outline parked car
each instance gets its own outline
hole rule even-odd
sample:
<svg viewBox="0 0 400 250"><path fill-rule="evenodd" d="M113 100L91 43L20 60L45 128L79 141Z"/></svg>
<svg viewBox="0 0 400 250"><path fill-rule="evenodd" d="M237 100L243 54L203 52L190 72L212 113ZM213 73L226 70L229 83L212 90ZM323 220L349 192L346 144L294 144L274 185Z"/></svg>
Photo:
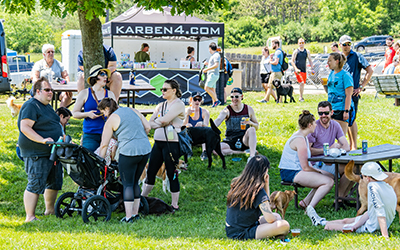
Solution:
<svg viewBox="0 0 400 250"><path fill-rule="evenodd" d="M366 46L367 47L386 46L386 39L392 36L384 35L375 35L377 36L373 36L365 38L358 42L354 43L354 45L353 47L356 51L361 52L365 51Z"/></svg>
<svg viewBox="0 0 400 250"><path fill-rule="evenodd" d="M10 91L10 83L11 79L10 78L7 57L6 41L5 34L3 26L3 21L5 20L0 20L0 92L3 92Z"/></svg>

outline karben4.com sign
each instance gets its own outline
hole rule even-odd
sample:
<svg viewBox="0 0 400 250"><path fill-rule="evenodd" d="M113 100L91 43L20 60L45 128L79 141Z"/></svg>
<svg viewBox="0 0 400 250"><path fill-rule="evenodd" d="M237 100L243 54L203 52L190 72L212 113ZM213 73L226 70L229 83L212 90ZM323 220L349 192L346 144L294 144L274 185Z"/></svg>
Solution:
<svg viewBox="0 0 400 250"><path fill-rule="evenodd" d="M224 23L204 24L162 24L126 23L112 23L110 24L103 25L103 35L108 35L131 36L131 35L138 36L201 36L216 37L220 37L224 36Z"/></svg>

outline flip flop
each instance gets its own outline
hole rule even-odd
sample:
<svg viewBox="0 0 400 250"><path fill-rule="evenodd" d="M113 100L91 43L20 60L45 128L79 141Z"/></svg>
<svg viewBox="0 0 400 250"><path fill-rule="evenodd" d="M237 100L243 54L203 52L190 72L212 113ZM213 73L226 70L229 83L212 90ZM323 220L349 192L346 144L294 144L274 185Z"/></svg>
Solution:
<svg viewBox="0 0 400 250"><path fill-rule="evenodd" d="M299 202L299 206L304 210L306 210L306 209L308 205L305 204L304 200L302 200Z"/></svg>

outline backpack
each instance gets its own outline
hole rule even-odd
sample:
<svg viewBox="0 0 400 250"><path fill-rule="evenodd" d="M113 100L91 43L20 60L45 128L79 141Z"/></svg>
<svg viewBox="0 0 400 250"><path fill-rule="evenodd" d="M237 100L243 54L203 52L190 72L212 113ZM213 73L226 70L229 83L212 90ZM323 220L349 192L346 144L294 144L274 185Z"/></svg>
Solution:
<svg viewBox="0 0 400 250"><path fill-rule="evenodd" d="M228 74L229 77L231 77L233 73L232 66L228 59L225 57L226 64L225 67L225 73Z"/></svg>
<svg viewBox="0 0 400 250"><path fill-rule="evenodd" d="M283 55L283 60L281 65L281 69L282 73L288 69L289 65L288 63L289 61L287 57L286 51L285 53L283 50L281 50Z"/></svg>

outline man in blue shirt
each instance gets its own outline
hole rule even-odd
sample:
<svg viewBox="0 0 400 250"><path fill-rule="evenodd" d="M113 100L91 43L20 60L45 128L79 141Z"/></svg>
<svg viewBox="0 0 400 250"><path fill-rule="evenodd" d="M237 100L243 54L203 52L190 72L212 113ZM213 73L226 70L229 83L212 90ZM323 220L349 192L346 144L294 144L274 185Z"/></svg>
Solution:
<svg viewBox="0 0 400 250"><path fill-rule="evenodd" d="M281 68L283 61L283 53L280 47L279 48L280 44L279 40L276 39L272 41L272 47L275 51L275 53L271 55L271 73L268 84L269 86L266 96L266 102L270 101L269 100L269 96L271 95L275 98L274 99L278 101L275 92L272 90L276 87L274 87L273 82L275 80L281 80L282 76L283 76Z"/></svg>
<svg viewBox="0 0 400 250"><path fill-rule="evenodd" d="M339 41L343 54L347 57L347 61L343 68L345 70L349 72L353 78L354 83L354 87L352 99L354 103L355 115L357 114L358 108L358 103L360 98L360 94L368 83L373 74L373 70L368 61L359 53L355 52L351 50L351 43L352 41L350 37L344 34ZM351 150L357 150L357 136L358 130L357 125L355 120L348 132L350 145ZM360 83L361 69L367 70L363 80L361 86Z"/></svg>
<svg viewBox="0 0 400 250"><path fill-rule="evenodd" d="M122 88L122 75L116 71L117 58L113 49L109 46L103 44L103 48L105 63L103 66L111 71L111 77L109 78L106 87L114 94L117 101L119 100L119 96ZM83 71L84 71L83 64L83 53L81 49L78 55L78 61L77 88L79 92L85 88L84 83L85 78Z"/></svg>

